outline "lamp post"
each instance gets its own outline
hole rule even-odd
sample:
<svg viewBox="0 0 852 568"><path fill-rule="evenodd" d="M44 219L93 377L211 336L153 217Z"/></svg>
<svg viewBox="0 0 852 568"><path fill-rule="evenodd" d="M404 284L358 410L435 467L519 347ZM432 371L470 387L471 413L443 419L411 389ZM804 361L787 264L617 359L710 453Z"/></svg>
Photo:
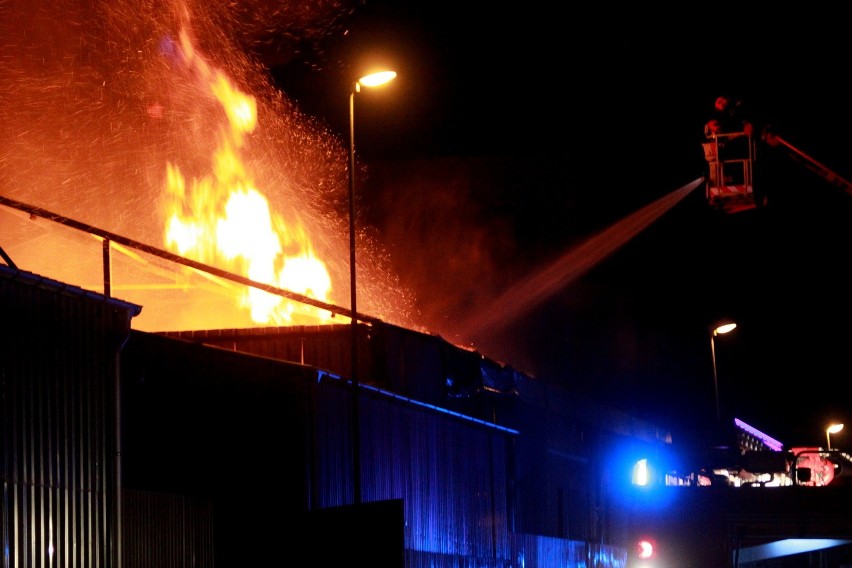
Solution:
<svg viewBox="0 0 852 568"><path fill-rule="evenodd" d="M356 292L356 248L355 225L355 169L356 165L355 154L354 106L355 94L360 92L362 86L367 87L375 87L386 84L396 78L396 72L384 70L366 75L357 80L352 87L349 98L349 165L348 169L349 183L349 221L350 287L351 349L351 399L353 454L353 488L355 503L361 504L360 447L359 385L358 368L358 327Z"/></svg>
<svg viewBox="0 0 852 568"><path fill-rule="evenodd" d="M826 429L827 449L830 450L831 448L831 435L840 432L844 428L844 424L840 423L833 423Z"/></svg>
<svg viewBox="0 0 852 568"><path fill-rule="evenodd" d="M711 353L713 369L714 386L715 396L716 414L717 422L721 422L719 394L716 357L715 348L715 336L728 333L737 327L736 323L730 322L719 325L712 329L710 336Z"/></svg>

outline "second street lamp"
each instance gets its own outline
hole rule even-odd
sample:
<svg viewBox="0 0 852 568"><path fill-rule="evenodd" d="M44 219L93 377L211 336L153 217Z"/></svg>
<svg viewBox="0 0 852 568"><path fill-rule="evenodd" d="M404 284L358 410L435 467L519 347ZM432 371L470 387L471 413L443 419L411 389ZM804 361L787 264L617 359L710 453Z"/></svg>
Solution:
<svg viewBox="0 0 852 568"><path fill-rule="evenodd" d="M356 294L356 262L355 211L355 181L356 161L355 157L354 108L355 94L360 92L362 87L375 87L383 85L395 79L397 75L395 71L384 70L363 76L354 83L350 92L349 101L349 165L348 169L349 181L349 231L350 265L350 307L351 329L351 383L353 456L353 491L356 504L361 504L360 460L360 423L358 393L360 388L358 373L358 324Z"/></svg>
<svg viewBox="0 0 852 568"><path fill-rule="evenodd" d="M715 345L715 336L728 333L737 327L736 323L730 322L719 325L712 329L710 336L711 353L713 369L714 388L715 394L716 415L717 423L721 421L719 393Z"/></svg>
<svg viewBox="0 0 852 568"><path fill-rule="evenodd" d="M831 448L831 434L835 434L839 432L844 428L844 424L840 423L833 423L826 429L827 449L830 450Z"/></svg>

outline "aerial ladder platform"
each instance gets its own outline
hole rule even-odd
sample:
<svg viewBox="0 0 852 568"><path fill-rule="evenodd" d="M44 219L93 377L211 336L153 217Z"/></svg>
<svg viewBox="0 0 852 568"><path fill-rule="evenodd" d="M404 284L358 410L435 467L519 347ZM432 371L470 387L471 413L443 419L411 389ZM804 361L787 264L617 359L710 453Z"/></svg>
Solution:
<svg viewBox="0 0 852 568"><path fill-rule="evenodd" d="M753 174L756 151L755 140L751 134L744 132L716 133L703 145L705 158L708 163L708 175L706 179L706 198L710 205L726 213L733 213L754 208L760 205L755 197Z"/></svg>
<svg viewBox="0 0 852 568"><path fill-rule="evenodd" d="M765 199L766 191L754 192L754 163L756 159L756 142L753 136L745 132L716 134L702 145L709 170L706 180L706 197L709 204L724 213L734 213L765 205ZM852 195L852 183L766 127L761 134L761 138L767 146L778 150L847 194Z"/></svg>

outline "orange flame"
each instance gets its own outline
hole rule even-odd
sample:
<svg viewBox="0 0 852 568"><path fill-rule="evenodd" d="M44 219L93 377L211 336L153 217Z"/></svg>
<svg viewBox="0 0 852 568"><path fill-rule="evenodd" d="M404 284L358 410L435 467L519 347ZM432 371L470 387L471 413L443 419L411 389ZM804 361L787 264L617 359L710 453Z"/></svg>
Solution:
<svg viewBox="0 0 852 568"><path fill-rule="evenodd" d="M187 37L182 35L181 42L186 60L193 62L203 77L209 79L209 89L223 107L229 125L221 127L219 145L213 157L210 175L187 181L176 164L167 163L166 182L166 223L164 241L168 249L182 256L244 276L254 281L271 285L326 302L332 287L331 278L323 262L315 256L311 242L303 227L297 223L288 224L280 215L270 211L268 201L247 173L239 152L246 134L252 132L258 123L255 99L237 90L221 72L213 72L196 55ZM330 312L251 287L240 286L236 302L249 309L253 322L279 324L330 319Z"/></svg>

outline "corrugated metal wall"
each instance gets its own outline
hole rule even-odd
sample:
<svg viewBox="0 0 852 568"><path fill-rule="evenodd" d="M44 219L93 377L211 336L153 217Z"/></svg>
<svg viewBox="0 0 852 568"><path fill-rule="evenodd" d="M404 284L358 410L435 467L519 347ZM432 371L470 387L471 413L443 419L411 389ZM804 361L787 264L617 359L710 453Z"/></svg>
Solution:
<svg viewBox="0 0 852 568"><path fill-rule="evenodd" d="M289 529L288 518L307 509L309 445L305 427L310 391L318 372L309 367L197 345L152 334L133 332L122 354L123 489L190 497L213 508L213 552L216 568L271 565L294 552L281 544ZM141 558L146 552L146 543L158 529L154 516L146 531L140 526L141 541L125 535L124 551L127 558Z"/></svg>
<svg viewBox="0 0 852 568"><path fill-rule="evenodd" d="M625 568L627 564L627 554L623 548L612 546L526 534L517 534L515 538L517 548L520 552L517 566L546 568L553 567L576 568Z"/></svg>
<svg viewBox="0 0 852 568"><path fill-rule="evenodd" d="M440 338L394 333L367 344L376 352L361 359L381 376L364 374L358 396L359 427L353 430L353 398L348 383L314 368L128 330L135 306L36 277L21 289L12 278L1 278L0 360L3 494L0 503L3 568L166 567L218 568L283 562L310 550L313 541L297 539L291 521L303 513L355 503L355 486L360 486L362 503L401 502L405 568L619 567L618 550L588 542L525 535L518 528L518 512L534 517L536 509L517 508L517 481L530 482L516 462L532 459L544 447L519 445L518 431L379 388L392 383L428 397L462 401L485 385L476 353L448 351ZM299 339L299 358L312 349L345 368L340 349L349 343L348 326L341 326L334 350L317 335L311 343ZM355 484L353 434L357 431L359 473ZM372 538L395 548L393 535L376 534ZM508 377L498 368L497 392ZM556 532L580 533L557 522ZM115 407L120 373L122 406ZM590 480L579 480L585 493ZM287 547L269 546L285 539Z"/></svg>
<svg viewBox="0 0 852 568"><path fill-rule="evenodd" d="M307 511L356 504L353 452L352 393L348 383L310 368L149 334L133 333L122 358L125 431L123 454L126 487L141 491L167 490L211 499L216 520L216 566L238 566L237 561L270 562L282 554L265 544L291 531L285 521ZM361 503L401 499L404 503L404 542L407 558L454 558L468 566L508 566L514 556L509 535L511 446L515 433L364 385L358 398L360 422ZM289 546L290 555L308 543Z"/></svg>
<svg viewBox="0 0 852 568"><path fill-rule="evenodd" d="M117 565L117 466L116 377L118 349L129 328L133 306L91 295L77 288L2 267L0 271L0 401L0 474L3 483L0 498L0 531L3 568L80 567L112 567Z"/></svg>
<svg viewBox="0 0 852 568"><path fill-rule="evenodd" d="M629 432L652 440L658 433L648 425L628 419L582 397L572 396L437 337L374 322L360 327L361 382L365 393L386 389L403 399L440 409L424 417L408 408L399 415L386 405L375 406L376 396L364 395L360 398L363 496L370 499L400 498L416 512L406 511L406 549L408 566L465 566L463 558L481 567L510 562L513 552L506 540L508 534L533 534L571 542L590 558L604 559L593 566L606 566L611 554L596 543L621 541L625 533L599 481L606 476L598 457L608 439ZM340 380L326 379L337 386L314 396L313 446L317 455L311 468L311 507L330 507L353 503L350 391L339 388ZM213 330L167 334L266 357L296 357L311 365L326 365L347 376L351 341L349 326L250 330ZM490 536L470 529L471 519L501 519ZM511 436L510 452L503 437L508 429L524 430L521 436ZM488 423L492 430L479 424L472 433L465 430L477 422ZM443 416L456 414L469 420L444 420ZM435 471L423 472L425 464L438 464ZM542 560L535 556L526 559L528 567ZM488 448L493 462L482 453ZM482 500L491 491L494 499ZM502 510L500 499L508 503Z"/></svg>
<svg viewBox="0 0 852 568"><path fill-rule="evenodd" d="M399 499L405 503L405 545L409 567L420 566L411 560L429 552L435 558L456 558L474 566L503 566L514 561L509 535L511 518L509 478L513 458L512 445L515 433L408 400L373 392L368 389L359 397L361 424L361 480L364 502ZM351 502L351 484L348 477L339 475L340 470L347 472L346 453L338 450L346 447L350 425L343 418L349 415L349 393L328 382L317 399L316 428L317 433L318 507L338 506Z"/></svg>
<svg viewBox="0 0 852 568"><path fill-rule="evenodd" d="M258 355L312 366L340 376L348 376L351 365L351 350L352 342L351 327L347 325L339 325L272 327L247 329L205 330L195 330L172 332L164 332L162 335L236 351ZM374 380L378 378L373 371L374 363L367 345L366 335L370 328L362 324L359 328L359 364L360 376Z"/></svg>
<svg viewBox="0 0 852 568"><path fill-rule="evenodd" d="M122 568L214 568L213 507L209 500L182 496L123 489L122 494L123 511L122 516L122 538L129 546L123 547Z"/></svg>
<svg viewBox="0 0 852 568"><path fill-rule="evenodd" d="M465 397L479 390L483 386L482 357L479 353L458 348L439 337L377 322L358 325L358 364L360 381L392 391L417 400L444 404L450 397ZM220 330L196 330L164 333L164 335L232 350L309 365L343 377L350 377L352 336L350 325L323 325Z"/></svg>

